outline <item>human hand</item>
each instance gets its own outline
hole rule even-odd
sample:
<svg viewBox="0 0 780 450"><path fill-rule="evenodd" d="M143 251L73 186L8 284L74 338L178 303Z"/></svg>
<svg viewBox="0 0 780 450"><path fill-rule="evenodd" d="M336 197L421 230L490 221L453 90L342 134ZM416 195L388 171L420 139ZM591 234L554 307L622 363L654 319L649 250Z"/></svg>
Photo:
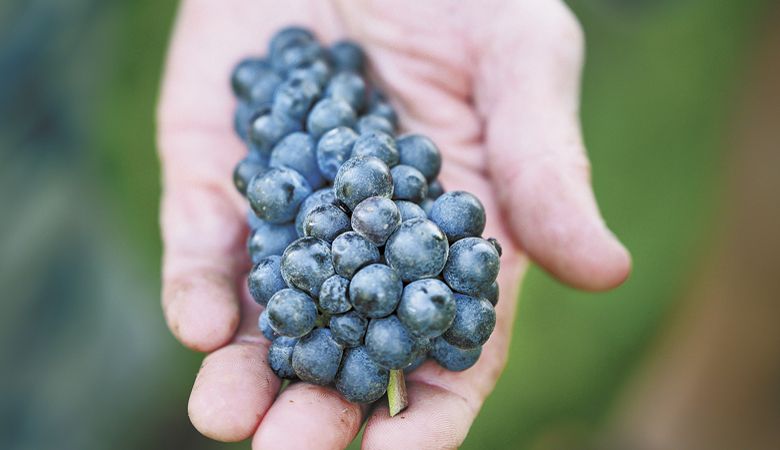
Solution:
<svg viewBox="0 0 780 450"><path fill-rule="evenodd" d="M301 1L297 2L185 0L181 6L168 58L158 114L158 136L164 179L161 219L165 251L163 265L163 306L167 322L178 339L191 348L208 353L195 382L189 404L190 420L201 433L218 440L235 441L253 436L253 448L343 448L351 442L364 420L368 420L363 440L364 448L449 448L459 446L505 364L520 278L527 266L526 255L564 282L589 291L619 286L630 270L630 257L602 222L589 183L589 166L583 147L578 118L578 87L582 56L582 34L574 18L558 0L544 2L496 0L479 2L370 0L355 2ZM308 26L326 43L346 36L359 42L368 54L372 75L398 109L402 128L430 136L442 151L444 162L441 178L447 190L468 190L482 199L488 216L485 236L496 236L504 246L500 278L501 300L497 307L498 323L476 366L464 372L449 372L429 361L406 378L411 406L392 420L381 400L375 408L349 403L333 389L296 382L279 394L280 381L265 363L268 343L256 327L259 308L246 292L245 281L250 265L245 251L247 205L230 183L233 166L245 153L244 145L231 131L234 103L227 80L234 64L242 57L259 54L273 32L290 23Z"/></svg>

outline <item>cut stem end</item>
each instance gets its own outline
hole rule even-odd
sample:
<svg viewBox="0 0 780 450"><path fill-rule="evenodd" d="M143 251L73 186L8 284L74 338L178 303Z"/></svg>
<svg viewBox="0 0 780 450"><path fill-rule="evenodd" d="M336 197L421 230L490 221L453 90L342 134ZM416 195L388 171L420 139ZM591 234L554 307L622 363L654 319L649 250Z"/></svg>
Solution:
<svg viewBox="0 0 780 450"><path fill-rule="evenodd" d="M403 370L397 369L390 371L387 393L388 403L390 416L393 417L405 409L408 405L408 399Z"/></svg>

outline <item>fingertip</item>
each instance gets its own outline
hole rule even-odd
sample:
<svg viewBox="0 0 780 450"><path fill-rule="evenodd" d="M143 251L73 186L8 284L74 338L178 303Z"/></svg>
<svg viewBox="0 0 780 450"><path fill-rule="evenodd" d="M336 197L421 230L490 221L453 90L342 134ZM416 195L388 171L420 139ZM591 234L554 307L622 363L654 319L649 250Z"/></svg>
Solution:
<svg viewBox="0 0 780 450"><path fill-rule="evenodd" d="M279 387L279 380L271 372L266 363L265 356L266 346L252 344L233 344L219 350L206 357L195 381L188 405L188 413L193 426L202 434L212 439L227 442L241 441L250 437L255 431L261 419L272 403Z"/></svg>
<svg viewBox="0 0 780 450"><path fill-rule="evenodd" d="M346 448L358 433L362 424L363 416L361 405L349 402L334 389L303 382L295 382L285 389L263 419L252 441L252 449L325 449Z"/></svg>
<svg viewBox="0 0 780 450"><path fill-rule="evenodd" d="M235 290L235 284L231 277L213 272L205 271L201 273L192 273L166 281L163 296L163 303L166 320L173 333L185 346L196 351L209 352L224 346L233 338L240 321L240 309Z"/></svg>
<svg viewBox="0 0 780 450"><path fill-rule="evenodd" d="M552 267L550 271L564 282L576 288L588 291L603 291L613 289L623 284L630 274L632 265L631 256L625 246L607 229L605 228L597 234L601 235L585 241L578 246L574 246L568 258L558 263L559 267Z"/></svg>
<svg viewBox="0 0 780 450"><path fill-rule="evenodd" d="M366 424L361 447L364 450L376 450L406 448L440 448L449 449L459 447L465 439L467 433L475 417L475 413L465 398L459 396L447 390L431 384L413 381L407 383L408 394L410 401L409 407L394 417L390 417L386 402L382 399Z"/></svg>

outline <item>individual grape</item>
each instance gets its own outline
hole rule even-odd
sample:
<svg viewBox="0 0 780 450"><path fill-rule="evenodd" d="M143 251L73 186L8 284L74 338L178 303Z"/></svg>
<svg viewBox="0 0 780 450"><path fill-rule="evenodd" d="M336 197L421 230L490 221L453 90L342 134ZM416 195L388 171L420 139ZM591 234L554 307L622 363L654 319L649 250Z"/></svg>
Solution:
<svg viewBox="0 0 780 450"><path fill-rule="evenodd" d="M411 166L400 164L391 169L391 174L393 181L393 199L400 200L407 200L415 203L419 203L426 198L428 186L424 177L420 171Z"/></svg>
<svg viewBox="0 0 780 450"><path fill-rule="evenodd" d="M463 371L473 366L479 358L482 350L481 345L470 349L461 349L450 344L441 337L435 340L430 355L439 365L448 370L453 371Z"/></svg>
<svg viewBox="0 0 780 450"><path fill-rule="evenodd" d="M386 265L378 264L372 264L358 271L351 280L349 287L349 294L350 300L355 310L369 318L379 318L391 314L395 309L400 299L403 288L403 284L396 271Z"/></svg>
<svg viewBox="0 0 780 450"><path fill-rule="evenodd" d="M390 236L385 247L385 257L388 264L395 269L403 280L407 282L436 276L441 272L448 260L449 248L445 234L432 221L424 219L413 219L402 223L398 230Z"/></svg>
<svg viewBox="0 0 780 450"><path fill-rule="evenodd" d="M317 308L312 298L300 291L293 289L287 288L279 291L272 296L267 305L268 317L269 322L274 331L282 336L293 337L299 337L305 335L314 328L317 316Z"/></svg>
<svg viewBox="0 0 780 450"><path fill-rule="evenodd" d="M299 339L292 352L292 366L297 376L304 381L320 385L327 385L333 382L340 366L343 350L341 346L334 340L330 328L317 328L307 335Z"/></svg>
<svg viewBox="0 0 780 450"><path fill-rule="evenodd" d="M269 47L268 52L271 58L272 58L288 48L304 45L315 41L315 38L311 31L305 28L298 26L289 26L281 29L273 35L269 43Z"/></svg>
<svg viewBox="0 0 780 450"><path fill-rule="evenodd" d="M390 104L390 103L384 100L376 100L369 108L368 113L374 115L378 115L388 120L392 125L395 129L398 125L398 118L394 108Z"/></svg>
<svg viewBox="0 0 780 450"><path fill-rule="evenodd" d="M288 288L281 274L281 257L276 255L263 258L254 265L248 276L247 282L249 291L253 299L259 304L266 305L272 296L277 292L283 289Z"/></svg>
<svg viewBox="0 0 780 450"><path fill-rule="evenodd" d="M472 237L462 239L454 243L450 248L450 254L442 273L447 284L455 291L474 296L479 296L488 290L497 277L500 264L498 252L489 242L481 238Z"/></svg>
<svg viewBox="0 0 780 450"><path fill-rule="evenodd" d="M446 284L436 279L423 279L408 284L404 289L396 313L398 317L410 332L416 337L433 338L438 336L445 332L454 321L457 309L455 297Z"/></svg>
<svg viewBox="0 0 780 450"><path fill-rule="evenodd" d="M379 399L386 391L389 378L389 371L376 363L369 355L365 347L361 346L345 350L341 366L334 381L337 389L348 401L358 403L371 403Z"/></svg>
<svg viewBox="0 0 780 450"><path fill-rule="evenodd" d="M497 281L494 281L482 295L484 299L485 297L494 307L497 305L499 298L499 285Z"/></svg>
<svg viewBox="0 0 780 450"><path fill-rule="evenodd" d="M333 44L330 48L330 54L334 66L337 71L351 71L359 73L363 73L365 66L365 56L363 51L359 45L351 41L346 40L342 40Z"/></svg>
<svg viewBox="0 0 780 450"><path fill-rule="evenodd" d="M487 299L460 294L455 294L455 302L458 308L452 324L442 336L447 342L457 347L466 349L480 346L486 342L495 328L496 318L495 310Z"/></svg>
<svg viewBox="0 0 780 450"><path fill-rule="evenodd" d="M389 135L393 135L395 131L393 125L385 118L381 116L372 114L369 114L359 117L356 123L355 128L359 134L367 134L373 132L381 132Z"/></svg>
<svg viewBox="0 0 780 450"><path fill-rule="evenodd" d="M324 98L315 104L307 118L306 122L307 130L311 133L314 138L318 139L328 131L341 126L352 127L356 120L355 112L348 103L340 99Z"/></svg>
<svg viewBox="0 0 780 450"><path fill-rule="evenodd" d="M298 121L304 121L309 110L321 93L320 87L315 80L309 77L304 73L300 72L294 76L291 76L280 85L276 90L273 100L272 111L276 114L282 115Z"/></svg>
<svg viewBox="0 0 780 450"><path fill-rule="evenodd" d="M272 71L270 65L266 60L258 58L247 58L240 61L235 67L231 75L231 85L234 95L243 99L248 99L249 90L254 83L263 75Z"/></svg>
<svg viewBox="0 0 780 450"><path fill-rule="evenodd" d="M270 324L268 317L268 313L267 309L264 309L259 316L258 321L258 327L262 333L269 341L273 341L279 337L279 336L273 329Z"/></svg>
<svg viewBox="0 0 780 450"><path fill-rule="evenodd" d="M288 286L298 289L314 297L318 297L321 286L324 281L335 274L331 259L330 246L324 241L310 237L305 237L297 240L288 246L281 258L281 272Z"/></svg>
<svg viewBox="0 0 780 450"><path fill-rule="evenodd" d="M351 211L361 202L367 198L377 196L391 198L393 189L392 178L388 166L378 158L372 157L353 157L348 160L339 168L334 183L334 190L336 198L345 204Z"/></svg>
<svg viewBox="0 0 780 450"><path fill-rule="evenodd" d="M281 223L288 222L294 219L300 205L312 191L308 183L303 176L296 171L285 167L272 168L255 177L251 180L247 189L247 198L258 217L272 223Z"/></svg>
<svg viewBox="0 0 780 450"><path fill-rule="evenodd" d="M248 135L252 150L264 157L269 157L273 146L289 133L302 130L302 126L300 122L281 114L275 114L272 112L267 112L256 116L251 122L249 129Z"/></svg>
<svg viewBox="0 0 780 450"><path fill-rule="evenodd" d="M281 336L273 340L268 351L268 361L271 368L276 375L283 379L295 379L297 377L292 365L292 357L295 346L298 342L298 338L293 338Z"/></svg>
<svg viewBox="0 0 780 450"><path fill-rule="evenodd" d="M354 208L351 220L351 225L353 230L377 246L382 246L401 224L401 215L399 209L393 201L382 197L369 197L361 202Z"/></svg>
<svg viewBox="0 0 780 450"><path fill-rule="evenodd" d="M411 134L400 137L397 141L397 145L400 156L400 163L411 166L419 170L427 180L432 181L438 176L441 168L441 156L440 152L434 143L428 138L424 136L416 134Z"/></svg>
<svg viewBox="0 0 780 450"><path fill-rule="evenodd" d="M302 203L296 216L295 223L295 228L298 234L298 237L304 237L303 223L306 216L313 209L318 206L329 204L337 205L338 203L332 188L330 187L326 187L316 191L307 197Z"/></svg>
<svg viewBox="0 0 780 450"><path fill-rule="evenodd" d="M330 181L334 180L339 169L344 162L350 157L354 143L357 139L358 135L350 128L344 126L340 126L332 129L324 133L317 144L316 155L318 166L323 177Z"/></svg>
<svg viewBox="0 0 780 450"><path fill-rule="evenodd" d="M438 198L445 193L445 189L439 180L435 179L428 183L428 188L427 197L434 200Z"/></svg>
<svg viewBox="0 0 780 450"><path fill-rule="evenodd" d="M257 219L253 220L252 230L247 240L247 245L248 251L253 263L256 263L265 258L272 255L281 255L289 244L296 240L298 237L294 224L289 222L279 224L267 222L258 218L253 211L251 214Z"/></svg>
<svg viewBox="0 0 780 450"><path fill-rule="evenodd" d="M377 263L380 261L380 253L377 247L364 237L353 231L349 231L340 235L333 241L331 249L334 268L337 274L347 278L352 278L357 271L370 264Z"/></svg>
<svg viewBox="0 0 780 450"><path fill-rule="evenodd" d="M372 319L369 324L365 337L365 348L371 358L379 365L388 369L401 369L409 365L415 357L414 351L415 341L412 335L394 314L384 318Z"/></svg>
<svg viewBox="0 0 780 450"><path fill-rule="evenodd" d="M409 201L401 200L395 200L395 203L399 210L401 217L402 223L413 219L427 219L427 216L424 210L418 205Z"/></svg>
<svg viewBox="0 0 780 450"><path fill-rule="evenodd" d="M399 163L399 154L393 137L386 133L379 131L372 131L360 135L353 145L351 157L375 157L380 159L389 167L393 167Z"/></svg>
<svg viewBox="0 0 780 450"><path fill-rule="evenodd" d="M356 112L361 110L364 106L366 93L366 86L361 76L355 73L342 71L332 77L327 87L325 95L330 98L342 100L351 106L352 110Z"/></svg>
<svg viewBox="0 0 780 450"><path fill-rule="evenodd" d="M304 220L303 225L304 235L314 237L330 243L339 235L350 230L350 217L340 208L332 204L326 204L317 206L308 212Z"/></svg>
<svg viewBox="0 0 780 450"><path fill-rule="evenodd" d="M355 347L361 344L368 325L368 320L355 311L350 311L344 314L334 315L330 317L329 326L334 339L340 344L345 347Z"/></svg>
<svg viewBox="0 0 780 450"><path fill-rule="evenodd" d="M340 314L349 311L352 307L348 295L348 290L349 280L339 275L333 275L323 282L320 292L319 301L320 307L324 313L331 314Z"/></svg>
<svg viewBox="0 0 780 450"><path fill-rule="evenodd" d="M242 195L246 195L247 186L253 177L267 170L269 164L257 156L251 154L240 161L235 167L233 174L233 181L236 188Z"/></svg>
<svg viewBox="0 0 780 450"><path fill-rule="evenodd" d="M269 167L286 167L295 170L305 178L312 189L317 189L321 187L326 183L320 172L317 162L315 142L309 134L302 132L295 132L288 135L275 145L271 153L269 163Z"/></svg>
<svg viewBox="0 0 780 450"><path fill-rule="evenodd" d="M429 216L445 233L451 243L466 237L480 236L484 229L486 220L484 208L480 201L472 194L461 191L452 191L444 194L435 200Z"/></svg>

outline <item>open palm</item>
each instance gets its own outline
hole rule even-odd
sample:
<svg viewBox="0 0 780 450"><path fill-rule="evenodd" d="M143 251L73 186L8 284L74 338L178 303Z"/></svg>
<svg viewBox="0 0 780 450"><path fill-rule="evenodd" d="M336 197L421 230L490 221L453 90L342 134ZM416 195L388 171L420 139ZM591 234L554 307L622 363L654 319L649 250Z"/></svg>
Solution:
<svg viewBox="0 0 780 450"><path fill-rule="evenodd" d="M364 420L368 420L363 440L364 448L450 448L459 446L505 364L520 277L527 265L523 253L565 282L582 289L601 290L619 285L629 273L630 257L601 221L589 184L589 167L582 144L578 119L578 89L583 40L576 21L559 1L503 0L472 2L367 0L354 2L233 0L228 2L185 0L180 11L167 62L158 118L159 146L164 172L162 227L165 250L163 269L163 307L172 332L188 347L209 353L197 377L190 399L189 412L192 422L204 435L229 442L254 436L254 448L343 448L354 438ZM245 278L250 266L245 249L247 205L231 185L232 166L246 153L243 144L232 132L233 101L228 82L230 71L240 58L265 52L263 45L278 28L292 24L308 26L326 43L347 36L363 45L369 57L371 74L397 108L402 128L430 136L443 152L444 162L440 179L448 190L468 190L482 199L488 215L485 235L498 237L504 246L500 283L502 295L497 308L498 324L477 365L464 372L447 372L429 361L407 378L411 406L392 420L381 400L375 408L349 403L333 389L296 382L279 394L280 381L265 363L268 343L256 327L259 308L246 293Z"/></svg>

